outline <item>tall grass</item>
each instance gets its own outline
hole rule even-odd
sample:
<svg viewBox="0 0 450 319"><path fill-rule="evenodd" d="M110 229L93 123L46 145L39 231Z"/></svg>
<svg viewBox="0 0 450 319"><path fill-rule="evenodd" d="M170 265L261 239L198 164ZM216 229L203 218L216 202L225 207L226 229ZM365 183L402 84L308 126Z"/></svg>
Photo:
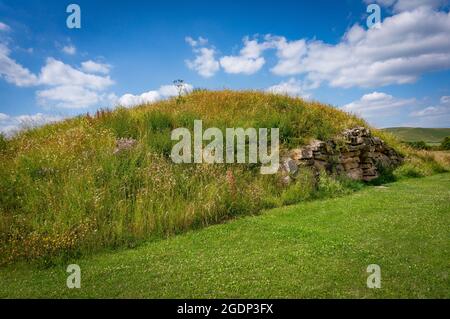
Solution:
<svg viewBox="0 0 450 319"><path fill-rule="evenodd" d="M328 139L346 128L366 124L362 120L331 107L314 102L263 93L223 91L219 92L196 91L179 101L173 99L131 109L102 110L91 116L82 116L36 129L25 131L10 140L0 139L0 264L22 260L41 260L47 263L76 254L90 253L106 247L132 246L143 240L166 237L190 229L202 227L244 214L255 214L264 209L330 195L345 193L361 186L341 178L333 178L323 175L318 184L309 171L302 171L297 181L288 187L282 187L277 176L262 176L255 165L221 164L192 164L174 165L169 157L172 145L169 134L174 127L192 127L194 119L202 119L204 127L279 127L283 149L300 146L312 139ZM423 153L411 158L411 165L424 170L423 174L429 174L445 167ZM133 148L115 153L116 141L121 138L134 138L137 142ZM409 176L410 172L400 172L398 176ZM383 136L399 147L390 136ZM402 149L406 154L412 150Z"/></svg>

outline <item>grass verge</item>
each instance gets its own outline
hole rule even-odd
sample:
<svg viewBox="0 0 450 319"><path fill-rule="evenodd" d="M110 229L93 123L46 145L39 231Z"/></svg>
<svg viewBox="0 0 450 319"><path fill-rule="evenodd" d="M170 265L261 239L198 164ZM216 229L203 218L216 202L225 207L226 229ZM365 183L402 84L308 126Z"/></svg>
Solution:
<svg viewBox="0 0 450 319"><path fill-rule="evenodd" d="M407 179L380 187L368 187L359 192L344 197L314 201L268 211L258 217L247 217L155 242L151 242L134 249L110 252L72 261L80 265L82 272L82 288L71 290L65 287L67 275L64 264L43 270L23 263L0 268L0 298L18 297L107 298L228 298L327 298L448 298L450 294L450 187L450 173L418 179ZM374 263L380 265L382 274L382 289L370 289L366 288L367 266Z"/></svg>

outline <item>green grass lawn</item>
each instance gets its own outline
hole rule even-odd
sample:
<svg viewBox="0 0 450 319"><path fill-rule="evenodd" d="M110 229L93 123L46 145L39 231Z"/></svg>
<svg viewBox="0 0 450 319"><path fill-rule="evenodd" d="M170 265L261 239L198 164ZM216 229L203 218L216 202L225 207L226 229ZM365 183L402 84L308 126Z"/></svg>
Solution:
<svg viewBox="0 0 450 319"><path fill-rule="evenodd" d="M91 297L208 298L245 297L254 298L305 298L320 297L389 298L393 297L420 298L450 298L450 173L425 178L404 180L382 187L369 187L350 196L307 203L268 211L259 216L243 218L156 242L150 242L135 249L109 252L70 262L80 264L82 272L81 289L66 289L66 264L44 269L21 264L0 269L0 297ZM382 289L369 289L366 285L368 264L380 264L382 275Z"/></svg>

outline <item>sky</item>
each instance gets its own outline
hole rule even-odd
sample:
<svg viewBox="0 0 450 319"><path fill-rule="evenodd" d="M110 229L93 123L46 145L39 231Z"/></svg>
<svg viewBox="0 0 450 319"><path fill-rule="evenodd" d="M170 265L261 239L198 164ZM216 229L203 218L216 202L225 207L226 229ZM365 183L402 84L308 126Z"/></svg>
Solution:
<svg viewBox="0 0 450 319"><path fill-rule="evenodd" d="M172 80L184 79L186 92L195 88L218 89L251 89L302 97L309 100L316 100L364 117L371 124L377 127L410 126L415 127L450 127L450 27L449 0L294 0L163 1L49 0L0 0L0 131L7 134L27 125L46 123L107 107L112 108L118 105L130 107L140 103L156 101L178 94ZM73 21L72 11L66 12L69 4L77 4L80 9L80 28L69 28L67 20ZM374 11L368 11L368 5L379 5L381 21L375 25L370 24Z"/></svg>

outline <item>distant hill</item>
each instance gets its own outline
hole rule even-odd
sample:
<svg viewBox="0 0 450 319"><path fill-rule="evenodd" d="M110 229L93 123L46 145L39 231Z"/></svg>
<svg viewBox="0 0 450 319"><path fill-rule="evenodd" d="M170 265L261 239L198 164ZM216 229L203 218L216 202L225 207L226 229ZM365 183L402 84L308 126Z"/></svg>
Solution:
<svg viewBox="0 0 450 319"><path fill-rule="evenodd" d="M450 128L421 128L399 127L395 127L393 128L387 128L382 130L389 132L397 137L403 141L410 142L423 141L429 143L441 143L446 136L450 136Z"/></svg>

